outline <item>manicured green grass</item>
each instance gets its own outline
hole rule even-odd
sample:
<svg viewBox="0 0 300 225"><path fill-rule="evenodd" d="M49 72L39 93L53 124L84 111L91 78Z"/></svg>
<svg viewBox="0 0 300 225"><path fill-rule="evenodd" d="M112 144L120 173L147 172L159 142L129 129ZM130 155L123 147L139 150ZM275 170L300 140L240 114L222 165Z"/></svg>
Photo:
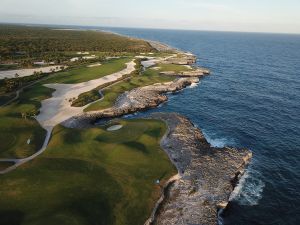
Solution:
<svg viewBox="0 0 300 225"><path fill-rule="evenodd" d="M100 78L107 75L120 71L126 68L125 62L126 63L127 63L133 59L130 57L123 57L125 58L113 59L102 62L102 65L98 67L92 67L82 66L70 69L66 71L57 73L53 75L53 77L45 81L44 83L68 83L70 84L83 82L91 80Z"/></svg>
<svg viewBox="0 0 300 225"><path fill-rule="evenodd" d="M118 96L125 92L125 91L129 91L133 89L138 87L150 85L155 83L166 82L170 81L174 79L174 77L165 76L159 75L159 72L152 69L149 69L146 71L141 75L135 76L129 79L116 84L111 86L107 88L103 91L104 97L102 100L90 105L90 106L85 109L85 111L94 111L103 109L111 107L115 102Z"/></svg>
<svg viewBox="0 0 300 225"><path fill-rule="evenodd" d="M0 162L0 171L2 171L8 168L9 167L14 165L14 163L12 162Z"/></svg>
<svg viewBox="0 0 300 225"><path fill-rule="evenodd" d="M105 88L114 84L123 81L121 80L126 80L127 78L135 76L140 75L143 69L142 65L141 64L141 60L139 59L135 59L135 70L129 74L124 75L120 78L118 80L109 82L101 85L94 89L90 91L80 94L77 99L76 99L72 102L72 106L75 107L81 107L93 102L94 102L102 98L102 94L99 93L99 91Z"/></svg>
<svg viewBox="0 0 300 225"><path fill-rule="evenodd" d="M19 65L17 64L0 64L0 71L3 70L14 70L19 68Z"/></svg>
<svg viewBox="0 0 300 225"><path fill-rule="evenodd" d="M45 136L46 132L42 129L36 121L32 119L26 119L6 117L0 117L0 158L24 158L33 154L40 149L43 143ZM30 139L30 144L27 143L28 139Z"/></svg>
<svg viewBox="0 0 300 225"><path fill-rule="evenodd" d="M27 90L25 89L21 94L19 99L13 103L9 105L4 107L0 107L0 158L23 158L31 155L41 148L43 142L46 134L45 130L41 128L37 121L30 116L37 113L41 105L40 101L49 97L50 97L53 90L40 85L36 85ZM22 114L26 113L28 116L22 118ZM28 139L30 139L30 144L27 144Z"/></svg>
<svg viewBox="0 0 300 225"><path fill-rule="evenodd" d="M48 149L36 159L23 165L13 172L1 176L0 183L0 224L35 225L39 224L48 225L58 224L97 225L127 225L144 224L160 194L160 187L154 183L158 179L165 180L177 172L164 152L160 149L159 142L166 129L164 122L153 120L137 120L125 121L118 121L124 126L120 130L109 132L102 128L95 128L82 130L68 129L58 126L54 130Z"/></svg>
<svg viewBox="0 0 300 225"><path fill-rule="evenodd" d="M16 94L14 93L8 93L10 94L6 94L0 95L0 106L4 104L5 104L16 96Z"/></svg>

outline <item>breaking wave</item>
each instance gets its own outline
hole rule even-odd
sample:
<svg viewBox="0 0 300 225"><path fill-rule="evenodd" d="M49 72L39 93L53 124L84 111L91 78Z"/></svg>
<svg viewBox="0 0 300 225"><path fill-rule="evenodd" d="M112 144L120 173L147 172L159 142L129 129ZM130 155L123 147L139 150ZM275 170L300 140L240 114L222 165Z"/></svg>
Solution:
<svg viewBox="0 0 300 225"><path fill-rule="evenodd" d="M225 138L214 138L206 133L204 130L203 133L207 141L212 147L221 148L225 147L226 146L232 146L236 143L235 142L233 139Z"/></svg>
<svg viewBox="0 0 300 225"><path fill-rule="evenodd" d="M200 83L193 83L187 88L196 88L199 84Z"/></svg>
<svg viewBox="0 0 300 225"><path fill-rule="evenodd" d="M265 183L263 182L263 178L261 174L250 166L240 180L238 184L235 188L230 197L230 201L234 201L238 203L240 205L244 205L251 206L258 205L260 199L262 198L263 194L263 190L265 186Z"/></svg>

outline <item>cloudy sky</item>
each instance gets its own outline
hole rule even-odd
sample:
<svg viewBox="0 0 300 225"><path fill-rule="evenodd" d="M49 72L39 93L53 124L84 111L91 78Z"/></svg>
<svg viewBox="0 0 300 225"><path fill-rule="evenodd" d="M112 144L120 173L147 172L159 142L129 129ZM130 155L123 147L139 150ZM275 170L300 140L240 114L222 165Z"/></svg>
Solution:
<svg viewBox="0 0 300 225"><path fill-rule="evenodd" d="M102 26L158 28L177 29L214 30L236 31L267 32L300 33L300 0L0 0L0 22L21 23L55 24L70 25L79 25Z"/></svg>

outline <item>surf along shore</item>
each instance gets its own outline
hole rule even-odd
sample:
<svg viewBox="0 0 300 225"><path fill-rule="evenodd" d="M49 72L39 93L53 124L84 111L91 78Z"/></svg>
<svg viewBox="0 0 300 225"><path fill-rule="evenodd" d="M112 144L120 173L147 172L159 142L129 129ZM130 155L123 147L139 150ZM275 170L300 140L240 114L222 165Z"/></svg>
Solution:
<svg viewBox="0 0 300 225"><path fill-rule="evenodd" d="M218 223L218 210L225 209L228 203L231 194L251 158L251 151L244 149L224 148L220 149L211 147L202 134L188 119L175 113L167 114L159 113L151 115L148 119L155 119L164 121L168 127L168 131L164 136L160 144L178 170L178 174L170 179L164 186L161 197L154 208L152 214L145 224L200 224L213 225ZM44 86L55 89L51 98L43 100L40 112L36 119L44 129L48 131L45 141L41 150L29 158L13 161L17 164L1 173L9 172L20 165L31 160L43 152L47 147L53 127L60 124L68 128L81 128L94 127L95 122L102 118L111 119L155 107L168 100L166 93L171 93L179 91L193 84L198 83L199 79L209 74L209 70L202 68L192 68L185 71L162 71L160 75L175 77L171 81L156 83L145 86L138 87L123 93L119 96L111 107L88 112L84 111L93 103L80 107L72 107L70 101L83 93L91 90L100 85L117 81L125 75L134 71L135 63L132 59L124 70L98 79L76 84L48 84ZM144 60L153 60L158 68L167 64L191 66L196 62L196 57L189 53L183 52L160 43L148 41L152 46L160 52L173 51L173 55L164 57L144 56Z"/></svg>

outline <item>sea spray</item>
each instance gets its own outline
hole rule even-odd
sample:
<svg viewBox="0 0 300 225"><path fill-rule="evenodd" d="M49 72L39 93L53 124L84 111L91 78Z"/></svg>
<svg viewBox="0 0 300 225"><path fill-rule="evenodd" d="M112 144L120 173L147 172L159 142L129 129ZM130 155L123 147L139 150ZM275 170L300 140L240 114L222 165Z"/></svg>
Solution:
<svg viewBox="0 0 300 225"><path fill-rule="evenodd" d="M251 206L258 205L260 199L262 198L263 194L263 190L265 186L265 184L263 181L263 177L257 170L253 169L253 165L251 164L239 181L237 185L231 195L229 200L231 201L235 201L240 205L244 205Z"/></svg>
<svg viewBox="0 0 300 225"><path fill-rule="evenodd" d="M196 88L199 84L200 83L193 83L187 88L193 89L191 88Z"/></svg>
<svg viewBox="0 0 300 225"><path fill-rule="evenodd" d="M214 135L213 134L209 134L204 130L203 129L203 133L205 137L208 142L212 147L221 148L225 147L226 146L233 146L235 145L235 141L231 138L214 138Z"/></svg>

